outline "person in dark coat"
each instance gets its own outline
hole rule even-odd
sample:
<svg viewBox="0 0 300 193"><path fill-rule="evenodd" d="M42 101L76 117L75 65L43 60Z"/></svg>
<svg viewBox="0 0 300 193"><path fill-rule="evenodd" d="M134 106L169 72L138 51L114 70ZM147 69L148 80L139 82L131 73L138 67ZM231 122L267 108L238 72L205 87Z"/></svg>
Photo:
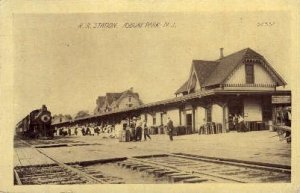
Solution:
<svg viewBox="0 0 300 193"><path fill-rule="evenodd" d="M173 141L173 131L174 129L173 122L170 118L169 116L168 119L167 128L170 140Z"/></svg>
<svg viewBox="0 0 300 193"><path fill-rule="evenodd" d="M146 142L147 138L148 137L151 141L151 138L149 134L149 130L145 121L144 126L144 139Z"/></svg>
<svg viewBox="0 0 300 193"><path fill-rule="evenodd" d="M88 126L85 132L86 134L87 135L91 135L90 128Z"/></svg>
<svg viewBox="0 0 300 193"><path fill-rule="evenodd" d="M63 135L63 128L60 128L59 131L59 136Z"/></svg>
<svg viewBox="0 0 300 193"><path fill-rule="evenodd" d="M86 135L85 128L84 129L83 127L81 131L83 136L85 136Z"/></svg>
<svg viewBox="0 0 300 193"><path fill-rule="evenodd" d="M131 140L131 128L126 124L125 123L125 128L126 133L125 136L126 134L125 139L126 137L125 141L127 142L130 142Z"/></svg>
<svg viewBox="0 0 300 193"><path fill-rule="evenodd" d="M136 141L136 129L133 123L131 123L130 128L131 133L130 136L130 141Z"/></svg>
<svg viewBox="0 0 300 193"><path fill-rule="evenodd" d="M140 124L136 127L136 141L141 141L142 139L142 123L138 123Z"/></svg>

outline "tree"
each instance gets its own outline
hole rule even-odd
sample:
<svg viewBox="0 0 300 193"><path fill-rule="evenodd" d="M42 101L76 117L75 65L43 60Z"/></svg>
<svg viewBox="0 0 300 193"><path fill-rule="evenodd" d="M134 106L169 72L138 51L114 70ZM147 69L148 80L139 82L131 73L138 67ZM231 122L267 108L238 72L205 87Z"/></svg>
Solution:
<svg viewBox="0 0 300 193"><path fill-rule="evenodd" d="M66 120L72 120L72 116L68 114L66 115L65 116Z"/></svg>
<svg viewBox="0 0 300 193"><path fill-rule="evenodd" d="M75 115L75 119L86 117L90 115L89 112L90 111L86 111L82 110L80 111Z"/></svg>

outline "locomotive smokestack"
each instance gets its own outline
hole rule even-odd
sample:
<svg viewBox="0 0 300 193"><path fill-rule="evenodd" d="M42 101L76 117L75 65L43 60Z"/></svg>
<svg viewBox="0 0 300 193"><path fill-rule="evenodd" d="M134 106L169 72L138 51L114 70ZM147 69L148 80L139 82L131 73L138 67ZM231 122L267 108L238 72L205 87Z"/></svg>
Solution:
<svg viewBox="0 0 300 193"><path fill-rule="evenodd" d="M220 48L220 59L224 57L224 56L223 52L224 48Z"/></svg>

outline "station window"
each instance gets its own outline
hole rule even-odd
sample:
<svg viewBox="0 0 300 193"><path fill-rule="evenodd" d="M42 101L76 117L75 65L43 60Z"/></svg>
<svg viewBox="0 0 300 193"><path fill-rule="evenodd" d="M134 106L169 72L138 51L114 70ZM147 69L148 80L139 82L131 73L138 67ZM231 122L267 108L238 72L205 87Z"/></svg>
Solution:
<svg viewBox="0 0 300 193"><path fill-rule="evenodd" d="M128 107L132 107L132 104L128 104Z"/></svg>
<svg viewBox="0 0 300 193"><path fill-rule="evenodd" d="M131 102L131 96L129 96L128 100L129 98L129 102Z"/></svg>
<svg viewBox="0 0 300 193"><path fill-rule="evenodd" d="M212 122L212 107L211 106L207 108L206 111L206 121L208 122Z"/></svg>
<svg viewBox="0 0 300 193"><path fill-rule="evenodd" d="M252 64L245 64L246 78L246 84L254 84L254 65Z"/></svg>
<svg viewBox="0 0 300 193"><path fill-rule="evenodd" d="M153 116L153 125L156 125L156 116Z"/></svg>

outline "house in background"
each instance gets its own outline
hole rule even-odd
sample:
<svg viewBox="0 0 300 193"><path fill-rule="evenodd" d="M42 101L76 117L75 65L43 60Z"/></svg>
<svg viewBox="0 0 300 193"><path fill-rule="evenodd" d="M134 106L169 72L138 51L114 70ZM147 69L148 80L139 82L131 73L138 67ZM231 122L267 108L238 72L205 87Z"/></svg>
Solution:
<svg viewBox="0 0 300 193"><path fill-rule="evenodd" d="M52 118L52 122L53 124L60 123L72 120L72 116L70 115L65 115L60 114L56 115L53 115Z"/></svg>
<svg viewBox="0 0 300 193"><path fill-rule="evenodd" d="M133 88L130 89L123 92L117 93L106 93L106 95L104 96L99 96L96 101L97 106L96 107L94 111L95 116L97 114L99 114L105 112L113 111L121 109L129 108L139 106L143 104L141 100L139 98L139 94L135 92L133 92Z"/></svg>

